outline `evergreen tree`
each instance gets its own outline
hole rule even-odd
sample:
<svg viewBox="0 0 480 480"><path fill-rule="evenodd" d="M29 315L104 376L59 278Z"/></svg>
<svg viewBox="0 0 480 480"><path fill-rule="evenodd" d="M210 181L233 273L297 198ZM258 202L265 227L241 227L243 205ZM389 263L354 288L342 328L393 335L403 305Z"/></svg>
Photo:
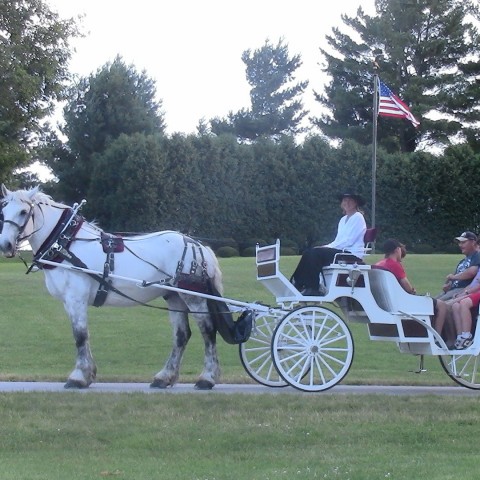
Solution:
<svg viewBox="0 0 480 480"><path fill-rule="evenodd" d="M85 208L85 215L94 217L105 229L112 231L133 232L146 232L154 230L158 225L158 219L166 210L159 186L166 175L166 165L164 141L164 137L160 135L145 135L141 133L137 133L130 135L122 134L108 145L102 153L96 155L88 195L88 202Z"/></svg>
<svg viewBox="0 0 480 480"><path fill-rule="evenodd" d="M289 56L288 45L281 40L275 46L267 40L261 48L254 51L247 50L242 53L242 60L246 66L246 75L247 81L251 87L250 93L251 109L243 109L236 113L230 112L227 119L211 119L211 129L214 134L232 133L242 140L255 140L260 137L269 137L276 140L282 135L294 135L304 130L300 124L308 112L303 110L303 104L299 98L308 85L308 81L299 82L295 83L295 75L297 70L302 64L300 55Z"/></svg>
<svg viewBox="0 0 480 480"><path fill-rule="evenodd" d="M381 79L410 106L414 115L422 121L420 127L416 131L409 122L387 118L379 118L378 141L390 151L413 152L422 140L425 144L449 143L450 139L459 135L474 137L470 129L480 118L480 112L477 107L479 90L476 80L480 72L478 45L480 39L478 29L473 25L471 14L476 11L473 0L421 0L409 2L402 0L376 0L376 16L370 17L359 8L356 17L342 16L343 22L355 33L356 40L336 27L327 38L331 51L321 50L326 62L325 71L333 78L322 93L315 92L317 100L330 112L312 121L329 137L339 139L351 138L361 143L368 144L372 142L373 92L373 65L377 66Z"/></svg>

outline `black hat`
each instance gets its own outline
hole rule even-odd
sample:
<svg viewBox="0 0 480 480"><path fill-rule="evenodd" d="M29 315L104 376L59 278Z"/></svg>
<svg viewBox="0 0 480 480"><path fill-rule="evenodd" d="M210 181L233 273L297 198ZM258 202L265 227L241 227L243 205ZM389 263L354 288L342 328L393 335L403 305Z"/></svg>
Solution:
<svg viewBox="0 0 480 480"><path fill-rule="evenodd" d="M383 246L383 251L385 255L389 255L395 251L398 248L403 246L398 240L390 238L386 240Z"/></svg>
<svg viewBox="0 0 480 480"><path fill-rule="evenodd" d="M469 240L475 240L473 241L477 242L477 236L475 233L468 231L464 232L460 235L461 236L455 238L456 241L463 242Z"/></svg>
<svg viewBox="0 0 480 480"><path fill-rule="evenodd" d="M352 193L344 193L338 196L339 200L341 201L345 198L350 198L354 199L359 207L361 207L365 205L365 201L363 197L361 195Z"/></svg>

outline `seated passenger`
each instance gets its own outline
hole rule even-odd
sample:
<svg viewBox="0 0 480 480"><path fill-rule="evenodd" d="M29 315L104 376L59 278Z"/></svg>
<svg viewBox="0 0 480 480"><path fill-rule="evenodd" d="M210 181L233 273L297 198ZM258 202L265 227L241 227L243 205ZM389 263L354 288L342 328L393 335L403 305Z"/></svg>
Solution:
<svg viewBox="0 0 480 480"><path fill-rule="evenodd" d="M454 273L447 274L445 283L442 288L442 292L435 298L446 301L461 293L463 289L468 286L479 270L480 264L480 255L477 235L473 232L465 231L460 236L455 238L464 257L458 264Z"/></svg>
<svg viewBox="0 0 480 480"><path fill-rule="evenodd" d="M346 252L351 253L357 257L360 263L364 253L364 245L363 240L366 230L366 223L363 214L359 208L365 204L364 199L359 195L351 193L345 193L338 198L341 202L340 206L345 215L340 219L336 237L331 243L325 245L307 249L303 254L296 269L290 280L303 295L326 295L325 285L320 285L320 277L323 267L330 265L337 253Z"/></svg>
<svg viewBox="0 0 480 480"><path fill-rule="evenodd" d="M457 318L454 318L453 305L455 305L466 296L465 292L471 293L477 290L480 285L479 269L480 263L480 255L478 243L478 238L475 233L467 231L456 238L461 251L465 257L459 262L454 273L448 275L442 294L438 295L436 304L437 308L442 308L437 317L436 329L445 327L443 334L448 346L454 348L466 348L471 341L471 333L468 325L471 325L471 315L467 318L466 309L461 315L459 305L455 306ZM476 307L475 298L472 302L472 307ZM463 306L464 308L469 302L467 299ZM462 337L467 342L462 342ZM460 319L463 314L463 320Z"/></svg>
<svg viewBox="0 0 480 480"><path fill-rule="evenodd" d="M463 349L468 347L473 343L472 332L472 308L478 308L480 301L480 270L470 284L465 289L450 300L445 302L451 306L457 337L454 346L455 349Z"/></svg>
<svg viewBox="0 0 480 480"><path fill-rule="evenodd" d="M389 271L394 274L401 286L407 293L416 294L416 290L413 287L408 279L404 268L401 262L406 255L406 250L405 245L401 244L398 240L390 238L383 244L383 251L386 257L375 264L374 263L374 268L378 268Z"/></svg>
<svg viewBox="0 0 480 480"><path fill-rule="evenodd" d="M406 255L406 247L397 240L395 239L389 239L384 243L383 249L386 257L372 266L374 268L380 268L389 271L393 273L405 291L411 294L416 294L415 288L410 284L403 266L401 262ZM441 334L444 327L445 321L447 314L447 303L441 300L433 299L434 309L434 314L433 325L436 331Z"/></svg>

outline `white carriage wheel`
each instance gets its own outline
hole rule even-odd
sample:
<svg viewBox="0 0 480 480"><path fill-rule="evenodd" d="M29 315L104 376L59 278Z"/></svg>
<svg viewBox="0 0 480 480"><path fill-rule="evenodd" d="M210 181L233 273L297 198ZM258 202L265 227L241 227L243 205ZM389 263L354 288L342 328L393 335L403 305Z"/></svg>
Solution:
<svg viewBox="0 0 480 480"><path fill-rule="evenodd" d="M342 380L348 372L353 360L354 349L353 338L347 325L337 314L328 309L317 306L306 306L288 313L278 324L273 336L272 345L272 356L274 364L280 375L285 381L293 387L303 391L313 392L324 391L334 386Z"/></svg>
<svg viewBox="0 0 480 480"><path fill-rule="evenodd" d="M452 353L448 355L444 355L439 357L441 365L447 374L457 383L467 388L479 390L480 388L480 360L478 355L465 354L460 352L456 353L453 350Z"/></svg>
<svg viewBox="0 0 480 480"><path fill-rule="evenodd" d="M271 356L271 343L274 331L279 319L269 314L259 314L256 318L249 340L239 345L239 351L241 363L249 376L260 384L271 387L285 387L289 385L281 378L273 364Z"/></svg>

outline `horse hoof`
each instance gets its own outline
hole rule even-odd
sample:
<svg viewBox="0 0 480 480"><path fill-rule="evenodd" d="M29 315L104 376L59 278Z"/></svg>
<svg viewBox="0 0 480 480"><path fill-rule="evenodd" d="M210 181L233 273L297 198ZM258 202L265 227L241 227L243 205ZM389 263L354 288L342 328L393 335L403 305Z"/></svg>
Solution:
<svg viewBox="0 0 480 480"><path fill-rule="evenodd" d="M150 388L166 389L167 388L172 385L169 384L169 383L164 380L160 379L154 379L154 381L150 384Z"/></svg>
<svg viewBox="0 0 480 480"><path fill-rule="evenodd" d="M79 381L71 380L69 379L64 386L65 389L83 389L88 388L88 385L83 383Z"/></svg>
<svg viewBox="0 0 480 480"><path fill-rule="evenodd" d="M211 382L206 380L198 380L195 385L195 389L202 390L210 390L214 387L214 383Z"/></svg>

